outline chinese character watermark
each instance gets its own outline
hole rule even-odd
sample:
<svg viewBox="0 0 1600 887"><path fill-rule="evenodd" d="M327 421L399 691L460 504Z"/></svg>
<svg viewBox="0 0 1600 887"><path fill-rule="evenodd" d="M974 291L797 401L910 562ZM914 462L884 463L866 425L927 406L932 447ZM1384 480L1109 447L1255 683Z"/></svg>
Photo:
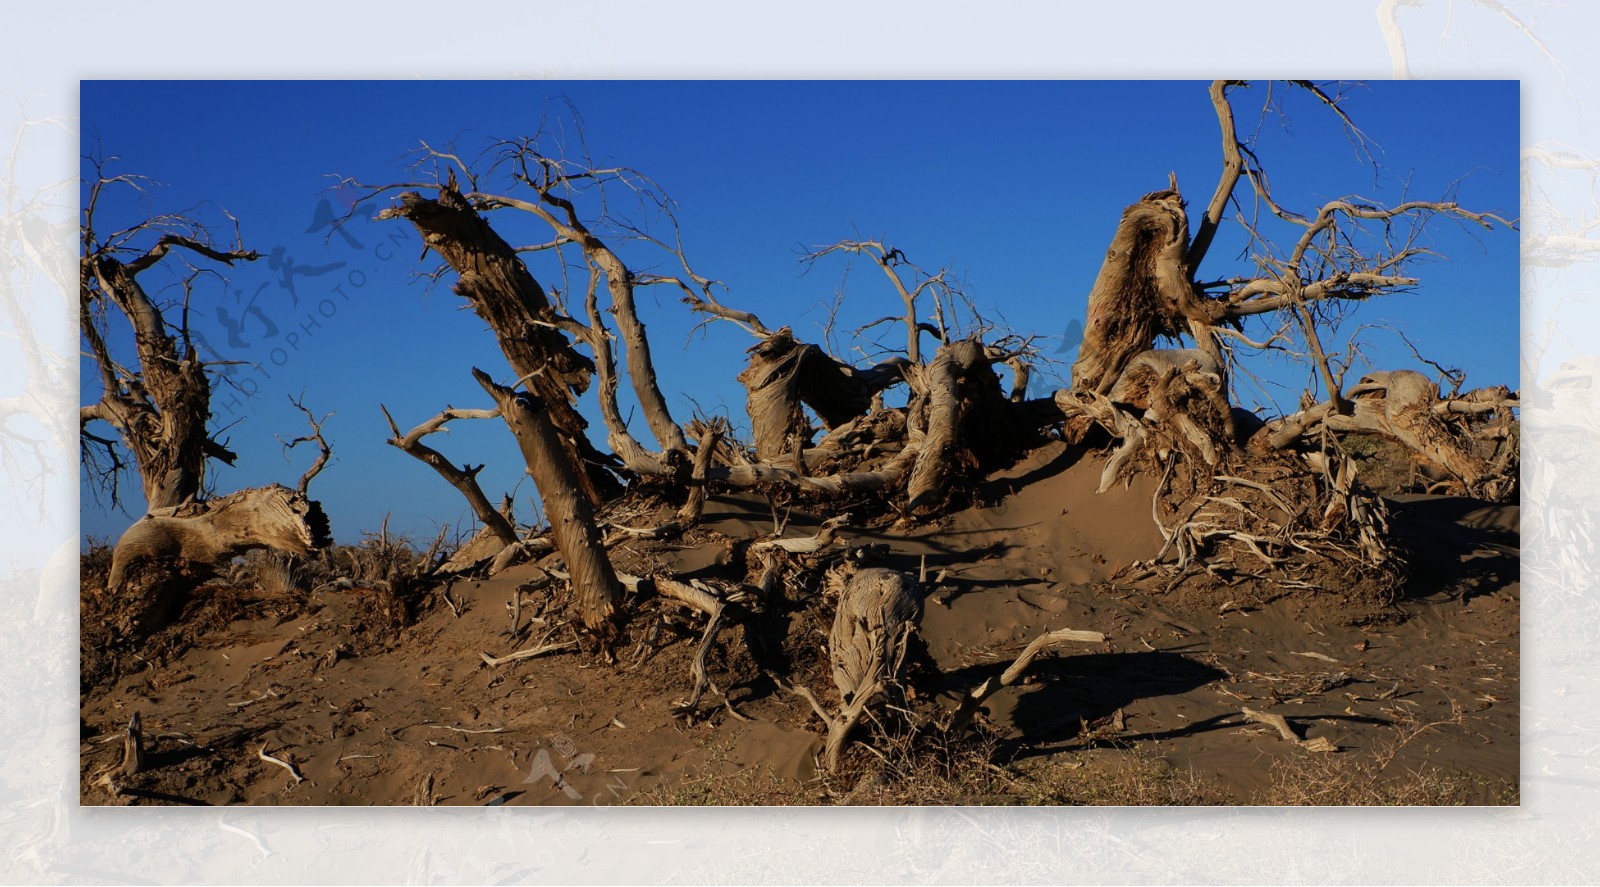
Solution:
<svg viewBox="0 0 1600 887"><path fill-rule="evenodd" d="M214 317L226 342L226 349L202 331L191 332L198 345L213 357L219 374L236 393L214 399L214 410L231 416L245 408L245 403L263 390L262 382L271 380L275 372L288 366L296 355L306 349L350 301L355 293L368 285L377 268L398 258L397 248L415 241L409 229L398 226L366 244L356 237L335 214L332 201L324 197L315 205L307 234L327 229L330 240L346 254L324 263L301 263L284 244L271 248L266 266L277 273L275 280L263 282L251 292L233 289L231 303L214 307ZM289 296L287 308L270 294L274 285ZM344 201L353 207L353 198Z"/></svg>

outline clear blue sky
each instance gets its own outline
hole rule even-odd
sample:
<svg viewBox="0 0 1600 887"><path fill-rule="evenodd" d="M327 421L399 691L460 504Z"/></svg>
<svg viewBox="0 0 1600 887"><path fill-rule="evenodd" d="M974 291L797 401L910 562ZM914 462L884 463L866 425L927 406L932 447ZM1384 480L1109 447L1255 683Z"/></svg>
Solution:
<svg viewBox="0 0 1600 887"><path fill-rule="evenodd" d="M381 401L407 429L448 405L483 406L487 399L467 373L475 365L508 382L509 371L491 336L448 287L416 279L436 264L407 223L371 221L367 211L347 228L354 241L308 229L336 174L378 183L408 179L405 156L423 140L474 156L493 138L531 134L553 99L567 98L580 111L594 156L648 173L676 202L687 251L699 272L729 285L723 300L813 337L841 283L849 295L839 331L896 310L899 302L875 270L827 260L805 272L798 251L858 234L886 240L926 268L952 265L977 301L1020 332L1057 336L1084 313L1084 300L1123 207L1176 173L1193 210L1204 207L1220 169L1219 137L1204 82L431 82L94 82L81 85L83 148L121 158L116 170L146 174L162 184L148 194L107 197L102 226L202 204L197 214L217 220L216 206L238 217L247 247L278 256L228 270L230 286L201 286L191 311L216 357L251 362L233 373L252 398L218 385L215 420L240 456L238 468L216 467L219 491L275 481L292 484L311 458L302 448L286 463L275 435L298 436L305 426L286 398L304 390L308 407L326 413L335 461L313 484L341 541L352 541L393 513L390 527L420 537L470 516L462 498L427 467L388 445ZM1456 182L1462 204L1515 217L1518 211L1518 84L1498 82L1373 82L1353 95L1347 109L1376 146L1379 175L1357 158L1334 119L1300 94L1288 97L1288 119L1266 118L1258 150L1280 202L1306 212L1347 193L1384 201L1438 198ZM1515 231L1488 232L1441 220L1425 239L1443 258L1413 264L1419 292L1367 302L1348 325L1384 321L1405 331L1430 358L1468 370L1468 385L1518 384L1518 239ZM743 421L742 391L734 380L752 338L722 323L687 341L696 319L664 289L641 301L668 401L681 421L698 406ZM491 498L517 487L519 519L530 518L532 490L510 435L499 422L463 422L431 442L457 462L488 463L480 479ZM1239 236L1226 232L1199 273L1207 279L1251 273ZM1292 408L1305 371L1268 360L1257 364L1283 408ZM1369 329L1367 354L1382 368L1415 365L1394 333ZM103 511L83 490L83 532L115 538L132 517ZM1254 130L1265 87L1234 92L1240 127ZM493 219L512 242L535 242L536 228L499 212ZM657 253L625 252L641 270L674 271ZM98 396L95 375L83 373L84 402ZM534 275L557 286L550 267L533 258ZM1254 389L1237 393L1245 407L1263 403Z"/></svg>

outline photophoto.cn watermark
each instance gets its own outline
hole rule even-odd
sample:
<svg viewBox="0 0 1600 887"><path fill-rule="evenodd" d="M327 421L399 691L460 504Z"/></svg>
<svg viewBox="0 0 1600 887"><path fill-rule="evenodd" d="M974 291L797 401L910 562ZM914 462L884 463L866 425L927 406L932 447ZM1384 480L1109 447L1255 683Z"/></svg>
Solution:
<svg viewBox="0 0 1600 887"><path fill-rule="evenodd" d="M404 226L361 237L349 230L351 221L338 219L332 199L320 197L311 214L306 234L324 232L330 249L329 261L301 262L284 244L273 247L265 258L267 268L276 274L252 289L230 288L229 299L211 309L216 325L211 334L192 330L191 337L217 363L216 370L230 391L218 391L213 401L214 414L236 416L279 372L290 366L296 356L308 350L357 293L369 285L378 268L397 259L405 248L415 246L415 236Z"/></svg>
<svg viewBox="0 0 1600 887"><path fill-rule="evenodd" d="M634 789L633 781L641 772L636 768L625 770L595 771L596 755L592 752L580 752L570 737L559 733L549 737L549 746L541 744L533 754L529 773L522 784L536 786L547 782L557 791L573 802L599 806L610 805L626 798Z"/></svg>

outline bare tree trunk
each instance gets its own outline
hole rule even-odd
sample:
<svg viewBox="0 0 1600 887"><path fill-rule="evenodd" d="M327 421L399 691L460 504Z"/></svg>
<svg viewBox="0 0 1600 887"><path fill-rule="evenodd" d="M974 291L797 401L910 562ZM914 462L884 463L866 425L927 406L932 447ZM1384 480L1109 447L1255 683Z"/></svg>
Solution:
<svg viewBox="0 0 1600 887"><path fill-rule="evenodd" d="M911 509L916 510L938 505L950 494L950 477L960 463L986 464L1017 442L1008 435L1014 405L1000 391L999 380L990 366L982 343L975 338L942 345L922 375L912 412L920 414L924 437L906 489Z"/></svg>
<svg viewBox="0 0 1600 887"><path fill-rule="evenodd" d="M218 252L189 239L164 236L150 252L126 264L106 254L84 258L80 311L81 328L102 377L102 399L80 411L83 424L100 418L115 427L134 456L148 509L170 508L202 496L206 461L213 457L232 465L235 455L209 437L206 426L209 420L210 381L194 346L187 341L187 316L180 331L185 338L181 342L170 333L165 319L138 282L137 275L160 260L177 244L227 263L237 259L255 259L255 252ZM132 324L139 370L132 373L119 369L98 326L95 311L101 297L110 301Z"/></svg>
<svg viewBox="0 0 1600 887"><path fill-rule="evenodd" d="M556 546L566 561L581 618L607 644L614 632L613 617L622 592L620 581L606 554L593 507L580 486L579 469L570 460L557 427L541 400L533 395L521 395L492 381L488 375L475 368L472 375L495 400L504 419L517 440L544 505Z"/></svg>
<svg viewBox="0 0 1600 887"><path fill-rule="evenodd" d="M1131 358L1153 347L1157 335L1177 336L1180 332L1190 332L1189 320L1213 325L1220 317L1220 306L1195 297L1186 256L1189 246L1187 222L1181 197L1175 188L1148 194L1126 209L1089 296L1085 335L1072 371L1072 386L1107 394Z"/></svg>
<svg viewBox="0 0 1600 887"><path fill-rule="evenodd" d="M608 469L615 461L594 448L585 434L586 423L573 405L573 397L587 389L595 369L593 363L573 349L557 328L558 317L546 294L521 261L514 249L481 218L456 188L453 180L440 186L438 200L428 199L412 191L401 195L400 205L380 212L377 218L403 218L414 224L426 243L460 274L455 289L491 327L509 363L544 405L548 419L560 432L558 439L567 463L578 467L577 487L594 505L620 492L621 486Z"/></svg>

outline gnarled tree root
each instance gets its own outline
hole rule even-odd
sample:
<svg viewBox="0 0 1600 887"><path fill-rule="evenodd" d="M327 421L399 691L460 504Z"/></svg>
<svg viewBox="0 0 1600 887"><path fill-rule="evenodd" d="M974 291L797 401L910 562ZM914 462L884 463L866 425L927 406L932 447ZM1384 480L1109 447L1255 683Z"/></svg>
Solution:
<svg viewBox="0 0 1600 887"><path fill-rule="evenodd" d="M244 490L216 499L151 510L124 533L114 548L104 603L114 607L116 628L123 636L142 636L164 626L199 582L235 556L263 547L293 554L306 554L331 543L328 520L317 502L278 484Z"/></svg>

